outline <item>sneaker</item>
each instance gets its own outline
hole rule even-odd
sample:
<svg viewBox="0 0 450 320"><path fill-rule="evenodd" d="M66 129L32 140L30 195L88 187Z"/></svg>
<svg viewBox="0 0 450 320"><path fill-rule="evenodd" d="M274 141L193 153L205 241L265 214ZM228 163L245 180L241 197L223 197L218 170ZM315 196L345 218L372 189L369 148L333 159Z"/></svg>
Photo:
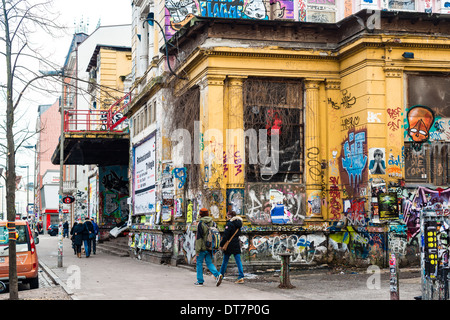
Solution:
<svg viewBox="0 0 450 320"><path fill-rule="evenodd" d="M203 283L199 283L198 281L193 284L196 286L203 286Z"/></svg>
<svg viewBox="0 0 450 320"><path fill-rule="evenodd" d="M223 277L222 273L221 275L220 273L219 275L216 279L216 285L217 287L221 284Z"/></svg>
<svg viewBox="0 0 450 320"><path fill-rule="evenodd" d="M239 279L236 281L235 282L236 284L240 284L244 283L244 279L242 278L240 279Z"/></svg>

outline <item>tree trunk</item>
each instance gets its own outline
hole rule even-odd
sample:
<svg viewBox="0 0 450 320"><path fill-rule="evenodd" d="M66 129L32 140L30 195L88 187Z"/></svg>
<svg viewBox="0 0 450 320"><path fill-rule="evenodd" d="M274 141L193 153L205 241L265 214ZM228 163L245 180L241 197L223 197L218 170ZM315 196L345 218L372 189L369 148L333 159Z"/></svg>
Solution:
<svg viewBox="0 0 450 320"><path fill-rule="evenodd" d="M14 121L13 94L13 75L11 59L11 42L9 26L9 22L7 18L6 1L2 0L5 29L6 56L7 74L7 101L6 124L7 154L6 192L7 198L7 216L9 232L9 282L10 300L18 300L18 286L17 271L15 218L16 218L15 205L16 176L15 171L15 150L13 129Z"/></svg>

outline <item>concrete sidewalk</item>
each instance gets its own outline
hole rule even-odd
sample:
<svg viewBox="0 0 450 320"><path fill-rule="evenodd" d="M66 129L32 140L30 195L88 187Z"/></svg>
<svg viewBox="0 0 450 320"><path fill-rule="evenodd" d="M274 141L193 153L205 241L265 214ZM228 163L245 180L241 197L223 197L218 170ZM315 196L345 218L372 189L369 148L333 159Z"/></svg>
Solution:
<svg viewBox="0 0 450 320"><path fill-rule="evenodd" d="M142 299L149 300L286 300L287 294L277 288L277 284L273 284L274 290L267 291L228 281L223 281L220 286L216 288L214 277L205 274L205 283L203 287L195 287L196 273L192 270L186 268L162 265L141 261L127 257L119 257L100 252L87 258L78 258L74 255L70 240L66 238L63 242L63 268L57 268L57 256L58 238L42 234L37 249L40 265L57 283L61 285L74 300L138 300Z"/></svg>

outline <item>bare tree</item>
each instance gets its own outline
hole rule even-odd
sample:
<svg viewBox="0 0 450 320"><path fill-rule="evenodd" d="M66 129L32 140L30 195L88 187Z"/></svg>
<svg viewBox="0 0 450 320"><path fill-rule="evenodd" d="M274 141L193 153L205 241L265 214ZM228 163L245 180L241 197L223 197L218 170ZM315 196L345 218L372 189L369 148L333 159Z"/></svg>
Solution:
<svg viewBox="0 0 450 320"><path fill-rule="evenodd" d="M17 262L16 258L15 201L16 161L17 141L14 137L21 132L14 132L15 114L20 103L30 89L39 89L38 83L44 76L31 69L26 61L37 61L53 65L42 57L38 48L34 47L31 36L34 32L42 31L50 35L62 28L55 23L50 11L51 1L35 3L24 0L2 0L1 13L0 18L2 49L0 53L5 59L6 71L6 85L2 85L2 89L5 93L6 101L6 115L4 128L6 132L6 176L7 214L9 237L9 274L10 300L18 300ZM20 146L26 138L30 135L26 133L18 144Z"/></svg>

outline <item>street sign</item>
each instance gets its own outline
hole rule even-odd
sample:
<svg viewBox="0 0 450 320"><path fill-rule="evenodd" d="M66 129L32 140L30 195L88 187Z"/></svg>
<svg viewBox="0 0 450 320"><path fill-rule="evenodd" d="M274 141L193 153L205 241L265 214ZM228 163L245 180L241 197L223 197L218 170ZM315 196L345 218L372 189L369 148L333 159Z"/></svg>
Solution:
<svg viewBox="0 0 450 320"><path fill-rule="evenodd" d="M74 202L75 198L73 196L69 195L65 196L63 199L63 203L68 204L70 204Z"/></svg>

